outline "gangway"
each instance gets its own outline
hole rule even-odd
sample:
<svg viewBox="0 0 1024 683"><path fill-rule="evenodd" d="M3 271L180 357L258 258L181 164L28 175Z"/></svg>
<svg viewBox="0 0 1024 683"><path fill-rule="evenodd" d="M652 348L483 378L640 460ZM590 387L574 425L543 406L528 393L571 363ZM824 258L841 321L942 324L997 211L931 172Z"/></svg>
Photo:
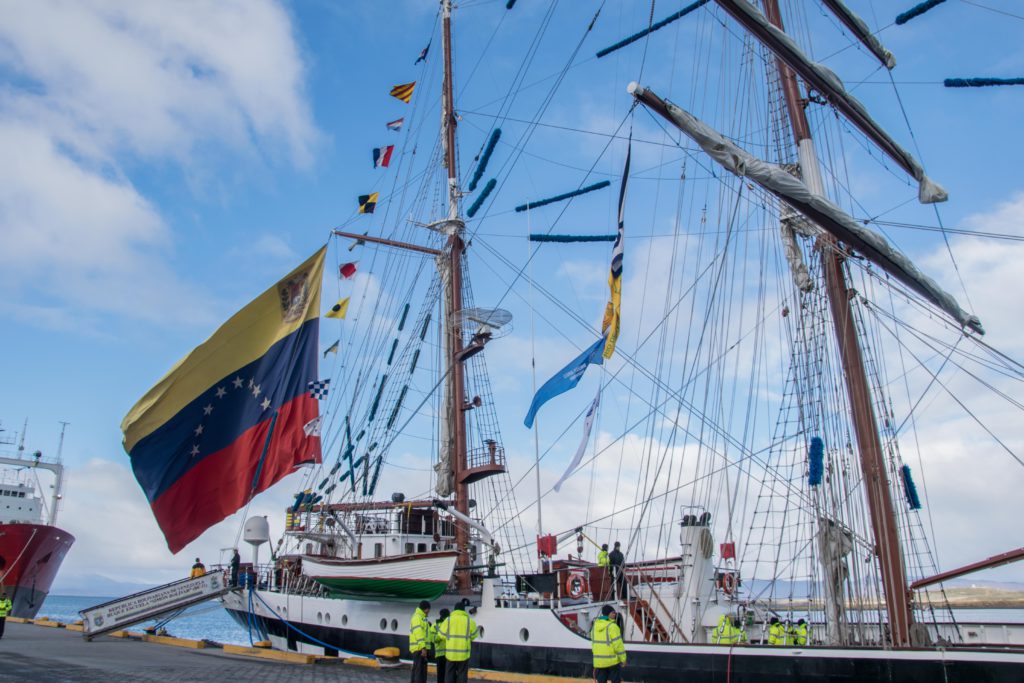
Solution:
<svg viewBox="0 0 1024 683"><path fill-rule="evenodd" d="M198 577L179 580L79 611L83 621L83 635L88 641L94 637L173 613L199 603L225 595L232 589L229 585L226 572L216 571Z"/></svg>

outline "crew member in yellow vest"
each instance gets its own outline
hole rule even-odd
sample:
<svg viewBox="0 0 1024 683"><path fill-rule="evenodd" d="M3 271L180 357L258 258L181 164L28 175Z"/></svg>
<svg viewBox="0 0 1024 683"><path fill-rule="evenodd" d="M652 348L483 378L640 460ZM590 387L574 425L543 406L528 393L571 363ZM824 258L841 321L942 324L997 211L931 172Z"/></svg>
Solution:
<svg viewBox="0 0 1024 683"><path fill-rule="evenodd" d="M6 618L10 613L13 607L12 603L5 591L0 596L0 638L2 638L4 633Z"/></svg>
<svg viewBox="0 0 1024 683"><path fill-rule="evenodd" d="M777 617L772 617L770 623L768 638L768 644L774 646L781 646L787 644L787 635L785 627Z"/></svg>
<svg viewBox="0 0 1024 683"><path fill-rule="evenodd" d="M449 609L441 609L436 623L431 629L431 635L434 649L434 653L436 665L437 681L443 683L445 679L447 662L445 640L440 634L441 625L447 620L450 615Z"/></svg>
<svg viewBox="0 0 1024 683"><path fill-rule="evenodd" d="M600 567L609 567L610 565L608 549L608 544L603 544L597 556L597 565Z"/></svg>
<svg viewBox="0 0 1024 683"><path fill-rule="evenodd" d="M594 673L594 678L597 683L622 683L622 670L626 663L627 658L621 631L617 623L617 615L612 605L605 605L602 609L602 615L595 620L591 629L591 633Z"/></svg>
<svg viewBox="0 0 1024 683"><path fill-rule="evenodd" d="M467 683L472 641L477 637L477 626L475 622L466 611L468 601L464 600L457 603L449 617L438 626L438 635L444 639L446 662L445 683Z"/></svg>
<svg viewBox="0 0 1024 683"><path fill-rule="evenodd" d="M735 645L746 641L746 632L741 628L739 618L734 616L720 619L718 627L714 630L713 639L713 644Z"/></svg>
<svg viewBox="0 0 1024 683"><path fill-rule="evenodd" d="M796 625L791 627L790 636L793 645L798 646L805 646L808 644L809 632L809 628L806 620L801 618L797 621Z"/></svg>
<svg viewBox="0 0 1024 683"><path fill-rule="evenodd" d="M199 577L204 576L206 572L205 567L200 560L201 559L197 557L194 564L191 569L190 578L195 578Z"/></svg>
<svg viewBox="0 0 1024 683"><path fill-rule="evenodd" d="M409 648L412 659L411 683L425 683L427 679L427 664L429 652L431 629L427 616L430 610L430 603L425 600L420 602L418 607L414 612L411 618L409 636Z"/></svg>

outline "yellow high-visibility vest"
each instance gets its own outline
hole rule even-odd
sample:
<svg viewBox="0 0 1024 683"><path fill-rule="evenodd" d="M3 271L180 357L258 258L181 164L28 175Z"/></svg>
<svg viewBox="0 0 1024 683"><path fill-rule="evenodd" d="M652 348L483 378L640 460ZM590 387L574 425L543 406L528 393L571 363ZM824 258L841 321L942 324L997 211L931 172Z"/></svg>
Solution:
<svg viewBox="0 0 1024 683"><path fill-rule="evenodd" d="M769 632L768 643L771 645L779 646L787 644L787 636L785 626L781 623L775 623L770 626Z"/></svg>
<svg viewBox="0 0 1024 683"><path fill-rule="evenodd" d="M6 618L9 614L13 607L12 602L9 598L0 600L0 618Z"/></svg>
<svg viewBox="0 0 1024 683"><path fill-rule="evenodd" d="M597 556L597 565L600 567L608 567L610 564L609 557L609 553L604 550L600 550Z"/></svg>
<svg viewBox="0 0 1024 683"><path fill-rule="evenodd" d="M415 653L427 647L428 647L428 636L430 627L423 609L417 608L413 614L410 622L409 641L409 648L411 653Z"/></svg>
<svg viewBox="0 0 1024 683"><path fill-rule="evenodd" d="M471 653L471 643L477 636L477 626L475 622L465 611L456 609L451 614L438 628L439 635L445 640L445 655L447 660L455 662L469 660Z"/></svg>
<svg viewBox="0 0 1024 683"><path fill-rule="evenodd" d="M626 654L621 631L618 625L606 617L601 615L593 624L591 633L593 662L594 668L606 668L626 663Z"/></svg>

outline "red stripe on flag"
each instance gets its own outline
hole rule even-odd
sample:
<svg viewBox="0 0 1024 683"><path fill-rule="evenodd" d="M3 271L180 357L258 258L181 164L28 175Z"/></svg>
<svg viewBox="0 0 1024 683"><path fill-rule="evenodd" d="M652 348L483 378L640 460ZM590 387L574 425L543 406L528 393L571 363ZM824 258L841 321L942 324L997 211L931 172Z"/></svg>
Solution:
<svg viewBox="0 0 1024 683"><path fill-rule="evenodd" d="M259 464L271 421L267 419L242 433L237 440L224 449L205 457L172 485L150 505L172 553L176 553L209 528L244 507L251 495L265 490L306 462L321 462L320 437L306 437L302 427L318 415L318 402L305 392L281 406L269 449L263 463L256 491L252 493L252 482Z"/></svg>
<svg viewBox="0 0 1024 683"><path fill-rule="evenodd" d="M394 145L389 145L383 148L383 152L382 157L379 164L383 167L389 167L391 157L394 149Z"/></svg>

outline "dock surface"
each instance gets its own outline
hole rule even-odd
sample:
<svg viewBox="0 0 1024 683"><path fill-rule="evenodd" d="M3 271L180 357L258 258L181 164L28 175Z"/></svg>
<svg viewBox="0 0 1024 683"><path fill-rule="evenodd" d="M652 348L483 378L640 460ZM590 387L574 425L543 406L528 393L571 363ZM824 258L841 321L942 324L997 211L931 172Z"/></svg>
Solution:
<svg viewBox="0 0 1024 683"><path fill-rule="evenodd" d="M227 654L217 648L187 649L127 639L100 637L88 643L79 633L59 628L42 628L32 624L8 623L0 644L0 681L53 681L63 683L109 683L113 681L136 681L142 683L214 682L219 683L241 680L247 683L274 683L281 682L310 683L331 682L404 683L409 677L408 669L384 670L345 665L341 663L304 665L254 659Z"/></svg>

